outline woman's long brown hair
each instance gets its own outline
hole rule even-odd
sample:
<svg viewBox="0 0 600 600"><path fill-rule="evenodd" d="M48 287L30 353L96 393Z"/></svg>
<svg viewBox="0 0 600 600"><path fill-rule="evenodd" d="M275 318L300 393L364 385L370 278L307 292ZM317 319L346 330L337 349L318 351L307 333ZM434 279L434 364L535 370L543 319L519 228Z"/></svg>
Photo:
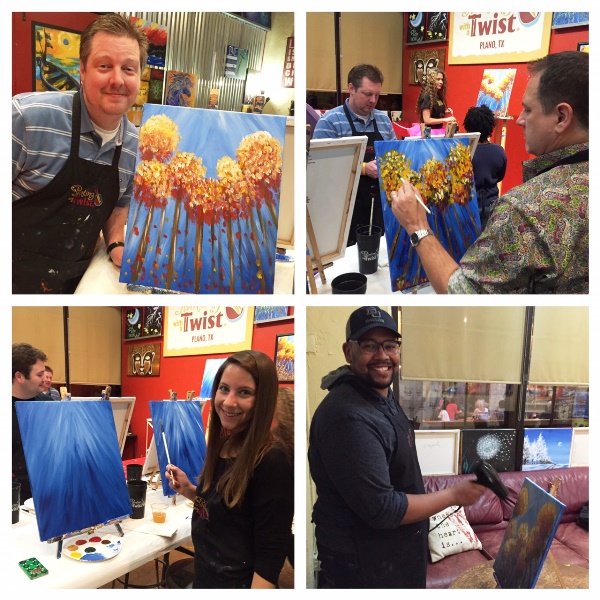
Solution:
<svg viewBox="0 0 600 600"><path fill-rule="evenodd" d="M262 352L251 350L238 352L227 359L219 369L214 379L211 396L210 425L208 437L206 459L199 481L205 493L214 482L217 463L224 443L228 438L231 447L237 449L237 457L217 483L217 491L222 495L227 506L231 508L242 502L250 479L256 466L267 452L274 444L274 437L270 431L276 407L278 390L278 380L276 368L272 360ZM238 365L252 376L256 387L253 413L246 429L241 432L229 436L223 427L215 408L215 397L224 372L231 365Z"/></svg>
<svg viewBox="0 0 600 600"><path fill-rule="evenodd" d="M431 103L429 107L425 107L431 109L433 105L439 98L444 104L446 103L447 79L444 70L439 68L428 69L425 81L424 81L422 90L418 98L416 108L419 115L420 122L423 122L421 104L421 102L427 93L429 94ZM444 76L442 88L438 91L436 85L436 76L441 73Z"/></svg>

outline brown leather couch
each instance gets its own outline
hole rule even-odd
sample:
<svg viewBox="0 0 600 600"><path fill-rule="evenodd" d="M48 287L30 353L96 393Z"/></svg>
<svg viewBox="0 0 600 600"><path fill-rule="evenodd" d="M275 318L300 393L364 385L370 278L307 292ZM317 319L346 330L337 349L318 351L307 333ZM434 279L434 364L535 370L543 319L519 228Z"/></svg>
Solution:
<svg viewBox="0 0 600 600"><path fill-rule="evenodd" d="M427 588L448 588L452 581L470 567L495 558L499 548L525 477L547 490L549 486L558 477L561 481L557 494L558 499L567 505L551 546L551 552L558 563L573 564L589 568L589 535L587 531L576 524L582 505L589 500L588 466L568 468L521 472L506 472L498 473L509 492L509 497L502 501L489 489L475 504L464 508L469 522L482 544L482 550L472 550L455 555L448 556L437 562L428 564L427 581ZM474 479L473 475L452 475L450 476L428 476L424 478L426 492L432 492L446 488L464 478Z"/></svg>

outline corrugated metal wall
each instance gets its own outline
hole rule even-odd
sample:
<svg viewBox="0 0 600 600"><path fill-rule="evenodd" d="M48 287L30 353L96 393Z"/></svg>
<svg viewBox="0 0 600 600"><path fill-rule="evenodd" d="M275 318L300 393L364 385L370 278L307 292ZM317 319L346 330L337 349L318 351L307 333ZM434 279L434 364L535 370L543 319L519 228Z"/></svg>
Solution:
<svg viewBox="0 0 600 600"><path fill-rule="evenodd" d="M248 70L261 70L267 31L225 13L203 13L181 12L177 13L157 12L122 12L124 17L135 16L151 22L166 26L168 31L166 61L166 70L177 70L198 74L195 107L202 108L208 107L210 89L218 88L220 92L218 106L220 110L240 111L244 98L245 80L224 77L226 49L230 45L249 50Z"/></svg>

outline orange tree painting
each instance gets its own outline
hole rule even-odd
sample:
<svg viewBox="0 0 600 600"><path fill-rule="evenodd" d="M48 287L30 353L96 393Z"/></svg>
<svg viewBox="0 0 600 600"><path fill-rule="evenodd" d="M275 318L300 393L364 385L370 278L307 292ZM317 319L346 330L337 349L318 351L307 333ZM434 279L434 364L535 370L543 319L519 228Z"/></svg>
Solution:
<svg viewBox="0 0 600 600"><path fill-rule="evenodd" d="M294 334L286 334L284 335L278 335L276 339L275 359L275 363L277 370L279 382L294 382Z"/></svg>
<svg viewBox="0 0 600 600"><path fill-rule="evenodd" d="M432 213L427 216L430 228L447 250L458 262L468 248L480 235L480 224L471 159L467 140L460 138L440 138L405 141L376 141L375 147L379 170L379 176L392 291L404 290L427 282L426 274L420 263L416 249L411 246L408 234L399 224L391 209L391 193L402 186L402 180L410 181L418 190Z"/></svg>
<svg viewBox="0 0 600 600"><path fill-rule="evenodd" d="M286 117L146 104L144 108L134 183L134 191L129 213L124 257L120 282L180 292L211 294L228 293L260 294L273 293L276 239Z"/></svg>

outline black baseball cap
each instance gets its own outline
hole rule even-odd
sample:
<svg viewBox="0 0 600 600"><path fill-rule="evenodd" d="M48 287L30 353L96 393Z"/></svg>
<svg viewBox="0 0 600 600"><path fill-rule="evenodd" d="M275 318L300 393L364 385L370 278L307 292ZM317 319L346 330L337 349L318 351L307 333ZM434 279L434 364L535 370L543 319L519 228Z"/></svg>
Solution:
<svg viewBox="0 0 600 600"><path fill-rule="evenodd" d="M385 311L377 307L363 307L359 308L352 313L347 321L346 330L346 340L351 340L356 341L363 335L370 330L377 327L383 327L388 329L394 333L395 337L399 338L401 335L398 331L397 326L392 317Z"/></svg>

